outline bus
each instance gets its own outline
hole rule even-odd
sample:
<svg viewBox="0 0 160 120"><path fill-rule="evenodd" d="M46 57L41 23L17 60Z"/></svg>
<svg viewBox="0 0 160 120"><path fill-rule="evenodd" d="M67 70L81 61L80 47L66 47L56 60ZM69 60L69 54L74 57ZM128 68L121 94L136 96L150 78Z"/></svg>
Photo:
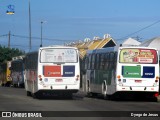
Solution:
<svg viewBox="0 0 160 120"><path fill-rule="evenodd" d="M3 86L10 87L12 81L11 77L11 73L10 69L11 65L11 61L6 61L8 62L5 62L1 64L0 65L0 85Z"/></svg>
<svg viewBox="0 0 160 120"><path fill-rule="evenodd" d="M159 86L159 65L158 63L159 59L158 52L156 49L147 47L120 47L118 48L114 47L111 47L107 48L92 50L87 51L87 53L84 62L85 60L85 66L86 74L84 75L86 86L86 92L90 95L98 94L102 94L104 98L115 98L113 99L118 98L124 97L129 95L132 97L138 97L143 96L149 98L154 98L158 96Z"/></svg>
<svg viewBox="0 0 160 120"><path fill-rule="evenodd" d="M72 93L75 93L79 91L80 87L80 69L79 56L78 49L74 47L60 46L51 46L47 47L40 47L38 51L32 52L27 53L25 59L25 77L24 75L25 81L25 88L27 92L27 96L32 96L35 98L39 98L46 95L50 94L51 95L61 95L69 97L72 97Z"/></svg>
<svg viewBox="0 0 160 120"><path fill-rule="evenodd" d="M15 87L24 87L24 56L16 56L18 57L13 57L11 63L11 71L12 85Z"/></svg>

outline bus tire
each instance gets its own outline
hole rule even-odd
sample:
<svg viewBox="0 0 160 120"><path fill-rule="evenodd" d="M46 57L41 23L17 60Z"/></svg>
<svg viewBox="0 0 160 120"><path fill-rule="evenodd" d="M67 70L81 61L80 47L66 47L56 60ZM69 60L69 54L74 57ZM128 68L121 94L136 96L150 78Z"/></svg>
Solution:
<svg viewBox="0 0 160 120"><path fill-rule="evenodd" d="M13 87L16 88L16 84L13 84Z"/></svg>
<svg viewBox="0 0 160 120"><path fill-rule="evenodd" d="M67 99L72 99L73 98L72 93L68 93L63 96Z"/></svg>
<svg viewBox="0 0 160 120"><path fill-rule="evenodd" d="M20 87L20 83L18 81L17 86L19 89Z"/></svg>
<svg viewBox="0 0 160 120"><path fill-rule="evenodd" d="M107 92L107 87L106 82L105 80L102 84L102 94L104 99L108 99Z"/></svg>
<svg viewBox="0 0 160 120"><path fill-rule="evenodd" d="M31 94L34 99L38 98L37 97L36 93L33 93Z"/></svg>
<svg viewBox="0 0 160 120"><path fill-rule="evenodd" d="M31 92L27 91L27 96L31 96Z"/></svg>
<svg viewBox="0 0 160 120"><path fill-rule="evenodd" d="M34 99L41 99L43 97L42 93L38 92L34 93L31 94Z"/></svg>
<svg viewBox="0 0 160 120"><path fill-rule="evenodd" d="M86 89L86 93L88 93L90 91L89 86L89 80L87 80Z"/></svg>
<svg viewBox="0 0 160 120"><path fill-rule="evenodd" d="M87 96L90 97L92 96L92 93L90 91L90 84L89 80L87 80L86 89Z"/></svg>

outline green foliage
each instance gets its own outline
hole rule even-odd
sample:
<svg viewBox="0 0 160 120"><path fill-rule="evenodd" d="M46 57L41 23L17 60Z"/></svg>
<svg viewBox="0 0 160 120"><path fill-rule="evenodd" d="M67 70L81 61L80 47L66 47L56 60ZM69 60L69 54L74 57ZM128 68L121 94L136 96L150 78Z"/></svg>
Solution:
<svg viewBox="0 0 160 120"><path fill-rule="evenodd" d="M3 48L0 44L0 63L4 63L3 62L12 60L12 57L21 56L19 55L23 55L26 53L16 48L10 48L3 46Z"/></svg>

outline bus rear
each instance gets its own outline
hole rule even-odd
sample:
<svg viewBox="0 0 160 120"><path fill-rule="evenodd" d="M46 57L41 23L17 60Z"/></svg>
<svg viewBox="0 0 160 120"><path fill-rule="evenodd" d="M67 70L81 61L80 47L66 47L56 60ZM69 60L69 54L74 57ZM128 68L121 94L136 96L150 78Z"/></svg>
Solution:
<svg viewBox="0 0 160 120"><path fill-rule="evenodd" d="M64 92L70 93L74 93L78 91L80 86L80 75L79 58L78 51L76 48L72 47L48 47L44 48L40 48L39 52L38 71L38 89L39 91L48 90L52 92L57 92L66 93Z"/></svg>
<svg viewBox="0 0 160 120"><path fill-rule="evenodd" d="M148 96L152 97L153 96L158 96L159 86L159 67L158 60L159 62L158 52L156 49L143 47L135 48L137 47L125 47L121 47L119 50L119 56L117 68L117 91L128 91L132 93L144 93Z"/></svg>

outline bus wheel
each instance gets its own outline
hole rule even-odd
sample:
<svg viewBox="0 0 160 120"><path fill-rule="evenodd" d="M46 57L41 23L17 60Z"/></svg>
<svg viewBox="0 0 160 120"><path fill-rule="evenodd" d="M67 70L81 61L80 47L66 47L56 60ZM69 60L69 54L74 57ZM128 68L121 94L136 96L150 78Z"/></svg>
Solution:
<svg viewBox="0 0 160 120"><path fill-rule="evenodd" d="M16 89L16 84L14 84L13 85Z"/></svg>
<svg viewBox="0 0 160 120"><path fill-rule="evenodd" d="M36 92L38 93L33 93L31 94L34 99L41 99L42 97L42 93Z"/></svg>
<svg viewBox="0 0 160 120"><path fill-rule="evenodd" d="M18 81L17 87L19 88L20 87L20 83Z"/></svg>
<svg viewBox="0 0 160 120"><path fill-rule="evenodd" d="M68 93L63 96L67 99L72 99L73 98L72 93Z"/></svg>
<svg viewBox="0 0 160 120"><path fill-rule="evenodd" d="M17 86L20 88L21 86L22 85L18 82Z"/></svg>
<svg viewBox="0 0 160 120"><path fill-rule="evenodd" d="M31 96L31 92L27 91L27 96Z"/></svg>
<svg viewBox="0 0 160 120"><path fill-rule="evenodd" d="M102 85L102 94L104 99L108 99L107 92L107 87L105 81Z"/></svg>
<svg viewBox="0 0 160 120"><path fill-rule="evenodd" d="M92 95L90 91L90 87L89 80L87 80L86 88L86 92L88 97L91 97Z"/></svg>
<svg viewBox="0 0 160 120"><path fill-rule="evenodd" d="M37 97L36 93L32 93L31 95L35 100Z"/></svg>

